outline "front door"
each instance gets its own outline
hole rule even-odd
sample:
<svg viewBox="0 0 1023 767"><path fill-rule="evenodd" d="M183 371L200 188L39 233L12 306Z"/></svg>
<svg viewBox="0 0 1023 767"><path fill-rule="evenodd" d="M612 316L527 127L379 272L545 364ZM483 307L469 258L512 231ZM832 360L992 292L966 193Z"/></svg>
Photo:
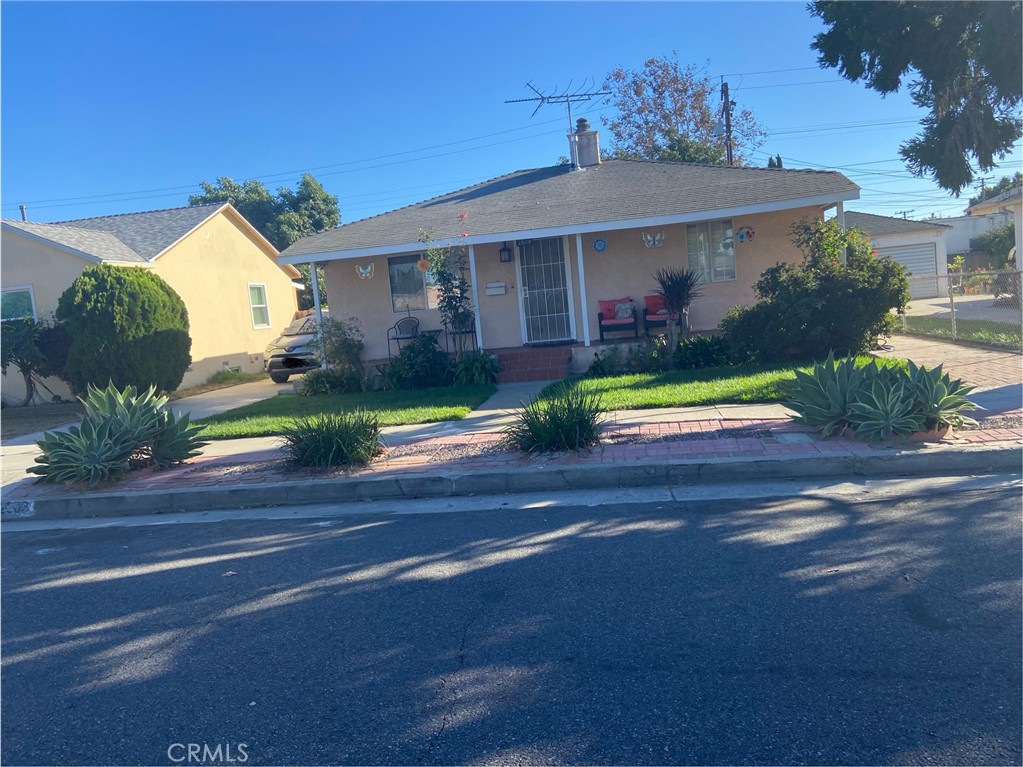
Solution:
<svg viewBox="0 0 1023 767"><path fill-rule="evenodd" d="M571 309L571 297L561 237L519 241L520 291L525 343L532 343L567 340L572 339L573 327Z"/></svg>

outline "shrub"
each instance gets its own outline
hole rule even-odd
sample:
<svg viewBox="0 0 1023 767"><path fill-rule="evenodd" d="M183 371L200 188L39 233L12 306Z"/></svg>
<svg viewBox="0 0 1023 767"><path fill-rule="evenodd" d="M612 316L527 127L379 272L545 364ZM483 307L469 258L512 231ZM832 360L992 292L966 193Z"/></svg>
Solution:
<svg viewBox="0 0 1023 767"><path fill-rule="evenodd" d="M678 267L667 267L655 271L654 278L658 286L654 293L662 298L669 317L667 325L668 347L674 349L679 338L677 325L670 320L670 316L679 315L683 324L682 331L689 333L689 311L692 301L701 295L702 291L698 274Z"/></svg>
<svg viewBox="0 0 1023 767"><path fill-rule="evenodd" d="M627 358L627 371L638 373L656 373L663 372L669 369L671 365L670 356L668 352L670 342L666 337L654 336L646 339L640 344L630 348Z"/></svg>
<svg viewBox="0 0 1023 767"><path fill-rule="evenodd" d="M603 420L603 409L600 396L584 392L577 388L561 383L550 397L531 401L504 431L506 444L528 452L539 452L559 450L578 450L598 442Z"/></svg>
<svg viewBox="0 0 1023 767"><path fill-rule="evenodd" d="M730 361L731 357L727 342L719 336L696 336L681 341L673 356L674 368L684 370L726 366Z"/></svg>
<svg viewBox="0 0 1023 767"><path fill-rule="evenodd" d="M602 351L599 351L595 353L591 364L587 371L587 375L594 377L603 377L621 374L627 370L627 363L619 347L615 346L611 346Z"/></svg>
<svg viewBox="0 0 1023 767"><path fill-rule="evenodd" d="M364 346L364 338L356 318L339 319L332 317L325 317L323 323L324 344L326 360L330 368L348 375L349 380L358 382L358 388L350 389L339 389L339 391L358 391L363 389L367 376L362 357Z"/></svg>
<svg viewBox="0 0 1023 767"><path fill-rule="evenodd" d="M308 467L347 467L367 465L380 448L380 426L376 415L361 409L342 413L328 413L296 421L283 433L284 448L293 464Z"/></svg>
<svg viewBox="0 0 1023 767"><path fill-rule="evenodd" d="M496 383L499 371L499 363L497 357L482 350L465 354L454 366L454 381L459 384L481 384Z"/></svg>
<svg viewBox="0 0 1023 767"><path fill-rule="evenodd" d="M816 364L811 373L796 371L795 378L780 385L787 398L786 405L798 414L795 420L817 428L825 436L849 430L860 436L879 439L921 431L934 431L947 425L956 427L976 423L961 413L977 406L965 397L973 388L951 378L939 367L929 370L909 363L908 370L878 366L876 359L858 369L852 357L837 362L831 354L825 362Z"/></svg>
<svg viewBox="0 0 1023 767"><path fill-rule="evenodd" d="M452 381L453 368L450 356L440 348L436 338L430 334L421 334L403 346L399 354L389 364L379 367L383 376L385 388L402 389L427 388L449 385Z"/></svg>
<svg viewBox="0 0 1023 767"><path fill-rule="evenodd" d="M329 368L325 370L321 369L313 370L305 374L299 382L297 389L300 395L309 396L326 395L342 393L361 392L364 387L364 380L359 371L348 369L337 369Z"/></svg>
<svg viewBox="0 0 1023 767"><path fill-rule="evenodd" d="M843 355L867 351L879 335L888 334L894 329L896 320L889 310L903 311L909 299L908 284L903 267L890 259L875 256L866 236L855 230L844 232L835 221L810 223L804 221L793 228L794 242L805 255L801 265L779 264L766 270L753 288L759 301L754 307L733 307L720 325L737 361L771 361L793 359L822 358L832 351Z"/></svg>
<svg viewBox="0 0 1023 767"><path fill-rule="evenodd" d="M152 466L162 468L193 457L205 443L198 440L199 427L190 425L187 414L178 419L166 407L167 397L157 397L153 387L139 394L131 385L120 391L112 383L102 390L89 386L87 399L82 400L85 410L81 424L65 432L45 433L38 445L42 452L29 472L40 475L40 482L88 481L91 488L101 481L118 477L132 470Z"/></svg>
<svg viewBox="0 0 1023 767"><path fill-rule="evenodd" d="M87 392L89 385L110 381L119 388L133 386L140 389L152 386L158 391L172 391L178 387L190 362L189 352L191 343L187 313L184 303L174 290L156 274L142 269L99 265L85 270L60 297L56 314L67 330L70 339L63 376L76 393Z"/></svg>
<svg viewBox="0 0 1023 767"><path fill-rule="evenodd" d="M23 376L25 395L21 405L28 405L36 398L40 387L49 392L51 401L60 401L42 379L62 372L67 352L67 334L62 326L45 321L37 321L30 317L3 321L0 325L0 349L2 353L2 373L6 376L8 366L13 365Z"/></svg>

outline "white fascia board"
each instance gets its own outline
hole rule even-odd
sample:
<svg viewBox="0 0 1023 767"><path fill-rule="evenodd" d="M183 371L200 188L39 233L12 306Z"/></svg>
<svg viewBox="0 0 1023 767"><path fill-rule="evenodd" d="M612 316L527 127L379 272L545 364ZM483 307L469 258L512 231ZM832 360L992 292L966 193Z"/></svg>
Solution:
<svg viewBox="0 0 1023 767"><path fill-rule="evenodd" d="M433 246L442 248L457 245L476 245L492 243L496 241L568 236L593 232L602 232L731 218L812 206L831 205L859 198L859 190L851 190L840 194L830 194L804 198L772 201L758 204L642 218L601 222L527 230L514 231L450 238L433 242ZM423 242L415 242L338 251L329 251L303 255L279 257L279 262L285 264L296 264L393 255L424 250Z"/></svg>

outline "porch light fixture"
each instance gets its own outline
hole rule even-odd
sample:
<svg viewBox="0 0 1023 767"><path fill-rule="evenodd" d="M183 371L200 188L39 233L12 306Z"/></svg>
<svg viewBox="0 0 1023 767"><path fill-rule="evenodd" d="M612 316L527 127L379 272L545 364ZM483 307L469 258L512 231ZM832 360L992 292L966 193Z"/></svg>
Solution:
<svg viewBox="0 0 1023 767"><path fill-rule="evenodd" d="M500 261L501 263L511 262L513 258L513 254L512 249L508 247L506 240L499 251Z"/></svg>

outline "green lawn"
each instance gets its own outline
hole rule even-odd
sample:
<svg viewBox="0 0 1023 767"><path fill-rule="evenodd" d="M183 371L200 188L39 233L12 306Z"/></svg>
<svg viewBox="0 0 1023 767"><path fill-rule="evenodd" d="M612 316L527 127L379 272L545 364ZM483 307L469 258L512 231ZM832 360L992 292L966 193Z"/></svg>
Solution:
<svg viewBox="0 0 1023 767"><path fill-rule="evenodd" d="M428 423L461 419L491 396L497 388L493 385L466 385L407 391L401 390L317 396L280 395L197 421L207 426L201 436L208 439L227 439L258 436L280 435L293 419L329 412L349 411L360 407L377 414L381 425L387 426Z"/></svg>
<svg viewBox="0 0 1023 767"><path fill-rule="evenodd" d="M986 320L976 320L958 319L957 324L957 340L973 343L1017 350L1021 348L1021 327L1015 323ZM906 316L907 333L951 339L951 319L928 316Z"/></svg>
<svg viewBox="0 0 1023 767"><path fill-rule="evenodd" d="M779 381L794 378L794 368L809 372L813 365L794 365L790 363L770 365L747 365L653 374L633 374L606 377L573 379L570 384L588 392L601 394L605 410L620 410L677 407L738 403L757 403L780 402L783 398L778 388ZM882 365L906 366L905 360L887 358L877 360ZM541 393L541 397L549 395L557 384L548 387ZM860 357L861 364L866 364L872 357Z"/></svg>

